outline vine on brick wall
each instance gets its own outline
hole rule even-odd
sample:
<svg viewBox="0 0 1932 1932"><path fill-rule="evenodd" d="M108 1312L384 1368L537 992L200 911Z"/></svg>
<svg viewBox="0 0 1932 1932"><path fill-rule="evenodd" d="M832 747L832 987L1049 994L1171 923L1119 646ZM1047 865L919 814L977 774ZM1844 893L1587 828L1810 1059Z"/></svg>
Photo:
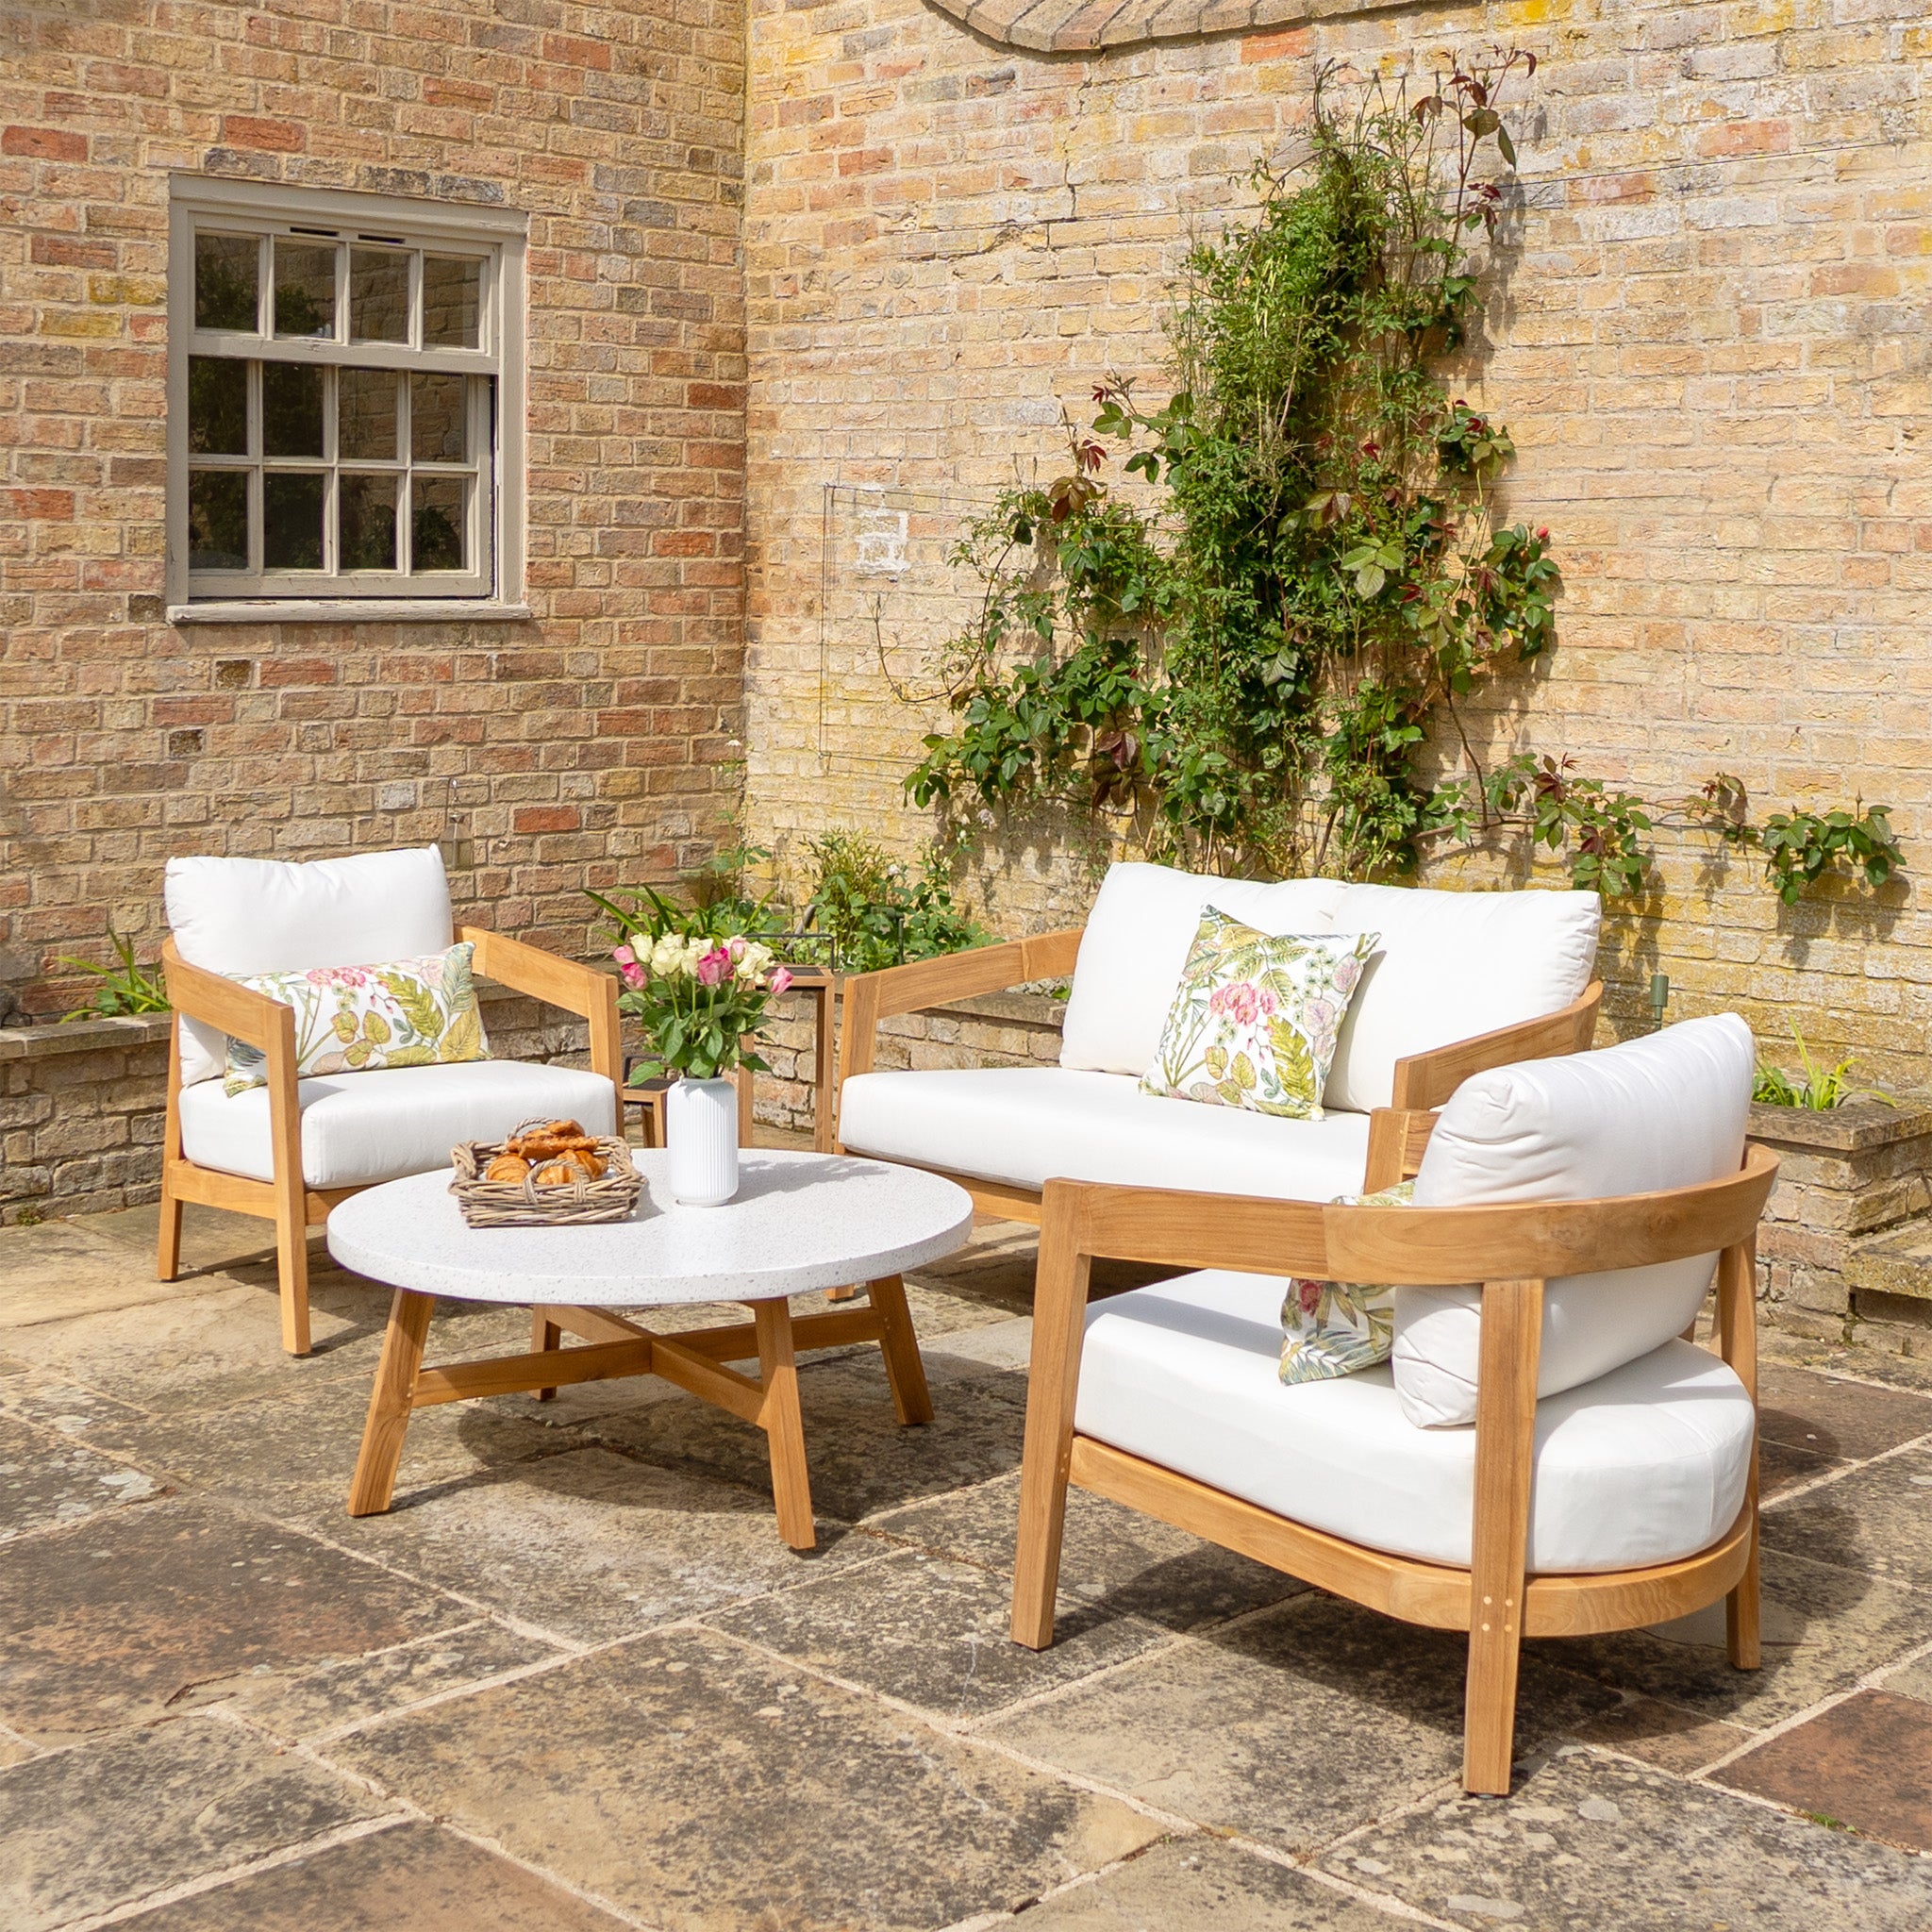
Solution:
<svg viewBox="0 0 1932 1932"><path fill-rule="evenodd" d="M969 529L956 556L985 587L977 616L941 659L954 726L930 736L907 788L918 805L1049 803L1108 818L1156 856L1208 871L1377 877L1410 872L1431 847L1511 834L1559 853L1576 882L1616 898L1639 891L1649 867L1644 836L1669 817L1759 850L1787 899L1828 871L1857 866L1875 885L1902 862L1882 808L1749 823L1740 786L1721 775L1696 798L1663 807L1574 771L1571 759L1523 752L1487 772L1463 727L1457 703L1496 675L1552 649L1561 578L1547 529L1498 522L1493 489L1515 451L1507 428L1445 388L1442 364L1467 339L1481 297L1475 248L1495 232L1505 196L1487 170L1515 164L1504 98L1537 68L1528 52L1494 47L1419 96L1371 82L1341 111L1332 67L1317 77L1305 162L1289 172L1257 171L1257 212L1191 251L1170 324L1170 399L1151 408L1118 374L1096 388L1091 431L1069 425L1070 470L1048 485L1009 489ZM1120 443L1125 466L1161 492L1151 513L1113 493L1102 475ZM1446 738L1463 769L1431 777Z"/></svg>

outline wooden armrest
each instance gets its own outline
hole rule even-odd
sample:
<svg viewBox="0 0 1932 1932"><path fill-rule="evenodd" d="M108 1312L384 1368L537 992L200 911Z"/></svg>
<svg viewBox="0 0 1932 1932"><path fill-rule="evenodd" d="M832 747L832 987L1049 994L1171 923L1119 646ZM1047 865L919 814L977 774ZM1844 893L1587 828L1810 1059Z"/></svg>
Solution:
<svg viewBox="0 0 1932 1932"><path fill-rule="evenodd" d="M1074 1254L1191 1268L1221 1267L1245 1272L1325 1278L1328 1273L1324 1205L1318 1203L1048 1179L1042 1192L1042 1257L1049 1241L1070 1245Z"/></svg>
<svg viewBox="0 0 1932 1932"><path fill-rule="evenodd" d="M1037 979L1060 976L1073 971L1083 928L1075 927L850 976L841 988L841 1029L840 1079L873 1070L878 1020L999 991Z"/></svg>
<svg viewBox="0 0 1932 1932"><path fill-rule="evenodd" d="M1562 1056L1589 1050L1604 987L1597 980L1574 1003L1555 1013L1513 1024L1396 1061L1391 1105L1398 1111L1425 1112L1441 1107L1465 1079L1479 1072L1529 1059Z"/></svg>
<svg viewBox="0 0 1932 1932"><path fill-rule="evenodd" d="M171 1006L178 1014L205 1023L266 1052L277 1036L286 1030L292 1049L293 1009L289 1006L230 978L181 960L172 938L162 941L161 958L164 981Z"/></svg>
<svg viewBox="0 0 1932 1932"><path fill-rule="evenodd" d="M591 1067L622 1087L618 983L613 974L488 929L465 926L458 929L458 939L474 944L474 973L549 1005L586 1018L590 1022Z"/></svg>

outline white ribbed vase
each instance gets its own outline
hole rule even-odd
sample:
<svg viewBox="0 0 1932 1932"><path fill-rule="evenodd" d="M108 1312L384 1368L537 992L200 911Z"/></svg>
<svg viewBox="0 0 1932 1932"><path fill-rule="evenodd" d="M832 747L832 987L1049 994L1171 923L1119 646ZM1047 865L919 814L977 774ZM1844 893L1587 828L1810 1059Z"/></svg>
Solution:
<svg viewBox="0 0 1932 1932"><path fill-rule="evenodd" d="M673 1082L665 1095L669 1187L679 1204L703 1207L721 1206L732 1200L739 1184L738 1096L736 1083L726 1078L696 1079L687 1076Z"/></svg>

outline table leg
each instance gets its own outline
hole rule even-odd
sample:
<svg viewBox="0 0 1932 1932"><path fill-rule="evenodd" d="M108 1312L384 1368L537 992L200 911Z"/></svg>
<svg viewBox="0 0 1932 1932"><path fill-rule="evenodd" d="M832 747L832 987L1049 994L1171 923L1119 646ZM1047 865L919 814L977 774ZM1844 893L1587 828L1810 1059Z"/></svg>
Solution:
<svg viewBox="0 0 1932 1932"><path fill-rule="evenodd" d="M869 1297L879 1321L881 1333L879 1341L899 1422L906 1425L929 1424L935 1416L901 1277L895 1275L869 1283Z"/></svg>
<svg viewBox="0 0 1932 1932"><path fill-rule="evenodd" d="M541 1308L532 1309L532 1331L531 1349L533 1353L543 1353L557 1350L561 1347L562 1329L558 1324L547 1319ZM539 1402L552 1401L558 1392L556 1387L542 1387L532 1391Z"/></svg>
<svg viewBox="0 0 1932 1932"><path fill-rule="evenodd" d="M783 1539L793 1550L812 1550L816 1542L789 1305L783 1297L753 1304L763 1399L759 1421L767 1435L778 1526Z"/></svg>
<svg viewBox="0 0 1932 1932"><path fill-rule="evenodd" d="M829 977L812 987L814 1012L814 1058L813 1147L819 1153L831 1153L834 1145L835 1064L834 1057L833 986Z"/></svg>
<svg viewBox="0 0 1932 1932"><path fill-rule="evenodd" d="M399 1290L394 1295L348 1502L348 1514L358 1516L383 1512L389 1507L408 1427L426 1335L434 1307L434 1297Z"/></svg>

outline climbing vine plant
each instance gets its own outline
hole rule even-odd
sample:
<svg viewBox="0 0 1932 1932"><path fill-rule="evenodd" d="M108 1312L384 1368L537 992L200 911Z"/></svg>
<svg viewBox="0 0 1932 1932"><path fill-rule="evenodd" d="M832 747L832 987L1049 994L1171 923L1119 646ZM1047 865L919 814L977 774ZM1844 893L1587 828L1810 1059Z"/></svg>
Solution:
<svg viewBox="0 0 1932 1932"><path fill-rule="evenodd" d="M1462 724L1459 703L1498 674L1552 649L1562 580L1547 529L1498 520L1494 487L1515 452L1507 428L1445 387L1442 372L1470 335L1481 298L1478 259L1505 213L1493 164L1514 165L1506 98L1535 74L1533 55L1498 47L1415 96L1373 83L1340 108L1333 70L1318 77L1302 164L1257 171L1257 210L1189 253L1171 318L1168 400L1154 408L1119 374L1096 387L1091 428L1069 425L1069 471L1047 485L1010 488L968 529L957 555L984 586L974 622L947 649L941 668L954 723L929 738L907 788L917 804L1052 802L1110 817L1160 856L1205 870L1380 877L1409 871L1433 844L1514 832L1560 852L1577 882L1617 896L1638 890L1647 867L1642 837L1668 814L1763 850L1780 891L1853 862L1875 884L1901 861L1882 808L1751 825L1737 781L1721 776L1696 797L1662 808L1528 752L1486 771ZM1102 479L1111 461L1157 487L1156 508L1142 511ZM1463 760L1460 773L1429 778L1445 736Z"/></svg>

